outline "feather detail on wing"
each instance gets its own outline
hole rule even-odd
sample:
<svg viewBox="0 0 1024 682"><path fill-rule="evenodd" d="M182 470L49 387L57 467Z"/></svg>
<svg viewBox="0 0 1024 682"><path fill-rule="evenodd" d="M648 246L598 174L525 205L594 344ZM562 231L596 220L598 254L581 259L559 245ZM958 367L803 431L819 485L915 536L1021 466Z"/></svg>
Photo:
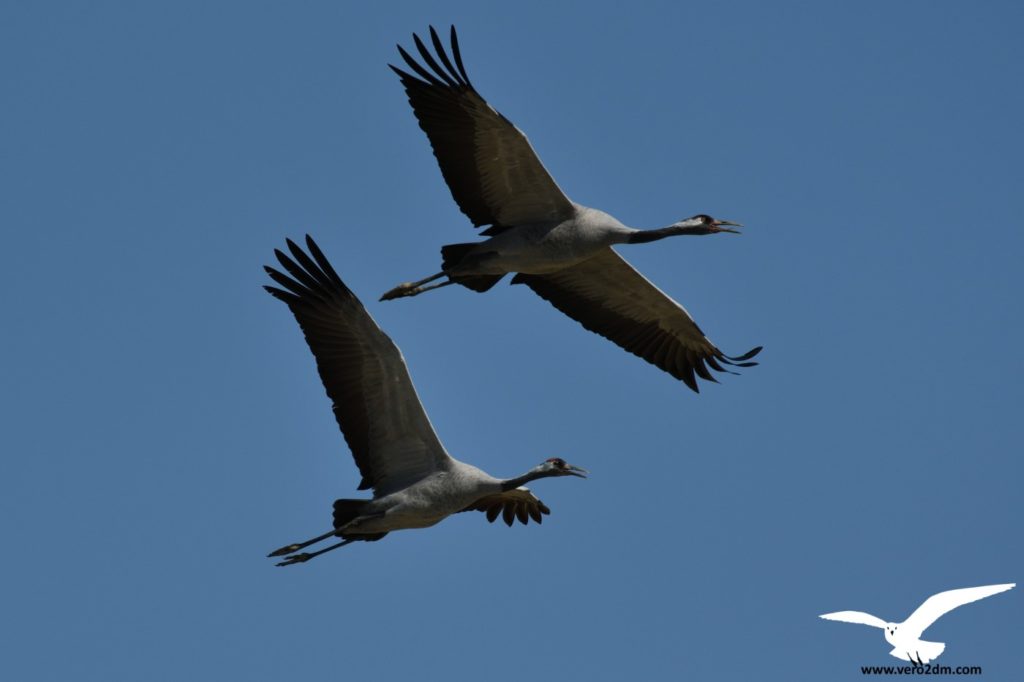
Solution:
<svg viewBox="0 0 1024 682"><path fill-rule="evenodd" d="M457 204L475 226L492 225L484 234L493 235L511 226L546 221L562 220L573 215L574 207L544 167L524 134L486 102L471 84L461 59L456 32L453 25L450 39L453 62L434 28L430 26L430 35L437 59L415 33L413 38L424 67L399 45L398 50L413 74L389 65L400 78L420 126L427 135L444 178Z"/></svg>
<svg viewBox="0 0 1024 682"><path fill-rule="evenodd" d="M401 489L438 470L447 470L452 462L436 435L417 395L399 349L377 325L354 294L344 284L313 240L307 236L306 243L310 256L291 240L286 241L292 257L274 250L288 276L269 266L264 269L281 288L266 286L268 292L288 305L299 324L314 356L323 385L333 404L333 411L363 478L359 489L373 488L378 496Z"/></svg>
<svg viewBox="0 0 1024 682"><path fill-rule="evenodd" d="M726 356L706 337L686 310L631 267L623 258L609 248L598 255L568 268L546 275L517 274L511 282L525 284L559 310L582 324L585 328L602 336L681 380L695 392L699 392L696 376L718 383L707 367L720 372L732 372L721 365L748 367L758 363L748 361L762 349L758 346L740 357Z"/></svg>
<svg viewBox="0 0 1024 682"><path fill-rule="evenodd" d="M525 526L531 518L538 524L542 523L542 516L550 514L550 509L527 488L521 487L504 492L491 494L481 498L461 511L478 511L485 512L488 521L493 522L500 514L507 526L512 526L516 518Z"/></svg>

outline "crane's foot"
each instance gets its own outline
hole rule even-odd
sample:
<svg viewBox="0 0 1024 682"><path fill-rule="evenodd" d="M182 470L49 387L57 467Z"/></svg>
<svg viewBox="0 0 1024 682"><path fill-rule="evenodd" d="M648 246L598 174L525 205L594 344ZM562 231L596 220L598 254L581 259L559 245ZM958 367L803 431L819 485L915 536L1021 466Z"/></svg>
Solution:
<svg viewBox="0 0 1024 682"><path fill-rule="evenodd" d="M296 554L288 557L283 561L276 564L276 566L288 566L307 561L315 555L308 553L302 553L300 554Z"/></svg>
<svg viewBox="0 0 1024 682"><path fill-rule="evenodd" d="M380 299L382 301L390 300L403 297L414 296L426 291L448 285L452 283L450 280L446 282L428 287L424 285L447 276L446 272L443 271L414 282L407 282L400 284L384 294Z"/></svg>
<svg viewBox="0 0 1024 682"><path fill-rule="evenodd" d="M381 296L380 301L384 301L391 300L403 297L416 295L419 292L418 287L418 283L412 282L407 282L398 285Z"/></svg>
<svg viewBox="0 0 1024 682"><path fill-rule="evenodd" d="M267 558L281 556L291 554L301 548L305 545L299 544L290 544L292 545L285 546L274 551L267 555L269 557Z"/></svg>

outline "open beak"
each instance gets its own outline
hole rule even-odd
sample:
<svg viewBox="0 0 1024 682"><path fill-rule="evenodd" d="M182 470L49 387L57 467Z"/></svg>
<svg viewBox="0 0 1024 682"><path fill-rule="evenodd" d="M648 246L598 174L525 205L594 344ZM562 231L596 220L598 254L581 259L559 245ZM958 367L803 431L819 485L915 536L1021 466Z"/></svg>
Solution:
<svg viewBox="0 0 1024 682"><path fill-rule="evenodd" d="M587 473L589 473L587 470L577 466L571 465L567 465L566 469L569 475L578 476L578 477L587 478Z"/></svg>
<svg viewBox="0 0 1024 682"><path fill-rule="evenodd" d="M726 220L715 220L713 224L719 231L723 232L727 232L737 234L741 233L737 230L731 229L722 226L744 227L742 224Z"/></svg>

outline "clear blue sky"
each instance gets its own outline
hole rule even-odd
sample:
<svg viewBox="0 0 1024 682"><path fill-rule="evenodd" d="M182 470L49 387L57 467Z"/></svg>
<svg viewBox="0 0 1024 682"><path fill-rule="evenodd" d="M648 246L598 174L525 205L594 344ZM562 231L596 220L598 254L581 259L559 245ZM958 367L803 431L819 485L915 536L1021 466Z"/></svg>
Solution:
<svg viewBox="0 0 1024 682"><path fill-rule="evenodd" d="M791 3L407 3L8 3L0 5L0 219L4 248L0 353L0 530L4 539L0 633L4 674L13 680L434 679L454 680L861 679L859 665L894 662L879 630L818 620L818 613L857 608L899 621L934 591L1024 578L1020 533L1024 320L1022 4L1009 2ZM655 227L701 212L745 223L745 235L681 239L621 249L634 264L683 303L726 353L763 344L762 365L697 394L568 320L524 288L500 285L484 296L454 287L413 300L376 303L384 289L437 270L439 245L475 236L452 200L388 63L412 32L455 22L468 69L481 93L522 128L569 196L639 227ZM539 481L532 487L553 510L543 526L509 529L468 514L284 571L263 557L271 548L324 531L333 498L353 496L358 478L296 325L285 307L260 290L275 246L312 232L348 283L401 348L436 428L452 454L504 476L556 455L592 470L592 478ZM1024 666L1021 588L947 615L926 634L949 645L939 663L983 665L986 680L1012 679Z"/></svg>

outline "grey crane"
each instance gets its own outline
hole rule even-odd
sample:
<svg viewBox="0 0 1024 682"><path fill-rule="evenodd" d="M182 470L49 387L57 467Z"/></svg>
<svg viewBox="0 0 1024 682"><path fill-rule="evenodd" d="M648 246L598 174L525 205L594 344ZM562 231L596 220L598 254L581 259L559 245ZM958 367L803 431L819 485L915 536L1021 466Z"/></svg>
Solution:
<svg viewBox="0 0 1024 682"><path fill-rule="evenodd" d="M418 35L412 36L426 69L398 45L402 58L416 76L389 64L401 80L420 126L426 133L443 176L458 206L476 227L485 226L486 241L442 246L442 271L418 281L401 284L384 294L381 300L405 297L457 283L480 293L491 288L506 274L515 273L512 284L524 284L581 325L678 378L694 391L699 391L695 376L718 382L707 368L732 373L721 365L749 367L760 346L736 358L725 355L706 337L686 310L647 280L612 249L612 245L646 243L673 236L735 233L740 224L700 214L660 229L638 230L626 226L608 214L570 201L543 166L524 134L483 99L468 79L460 52L454 25L450 35L451 59L433 26L429 28L436 59ZM448 278L437 285L425 286L440 278Z"/></svg>
<svg viewBox="0 0 1024 682"><path fill-rule="evenodd" d="M492 523L500 514L510 527L517 518L524 525L531 519L539 524L550 509L522 485L542 477L585 476L586 470L552 457L520 476L503 480L451 457L440 442L417 395L398 347L380 328L338 276L311 236L305 239L309 255L291 240L286 240L292 257L275 249L276 258L291 277L269 266L264 269L280 287L264 286L268 292L288 305L305 335L336 418L363 478L357 489L374 488L373 499L341 499L334 501L332 530L310 540L281 547L268 555L273 558L288 555L278 566L298 564L355 541L377 541L394 530L429 527L458 511L482 511ZM303 548L336 536L342 540L318 551L298 553Z"/></svg>

